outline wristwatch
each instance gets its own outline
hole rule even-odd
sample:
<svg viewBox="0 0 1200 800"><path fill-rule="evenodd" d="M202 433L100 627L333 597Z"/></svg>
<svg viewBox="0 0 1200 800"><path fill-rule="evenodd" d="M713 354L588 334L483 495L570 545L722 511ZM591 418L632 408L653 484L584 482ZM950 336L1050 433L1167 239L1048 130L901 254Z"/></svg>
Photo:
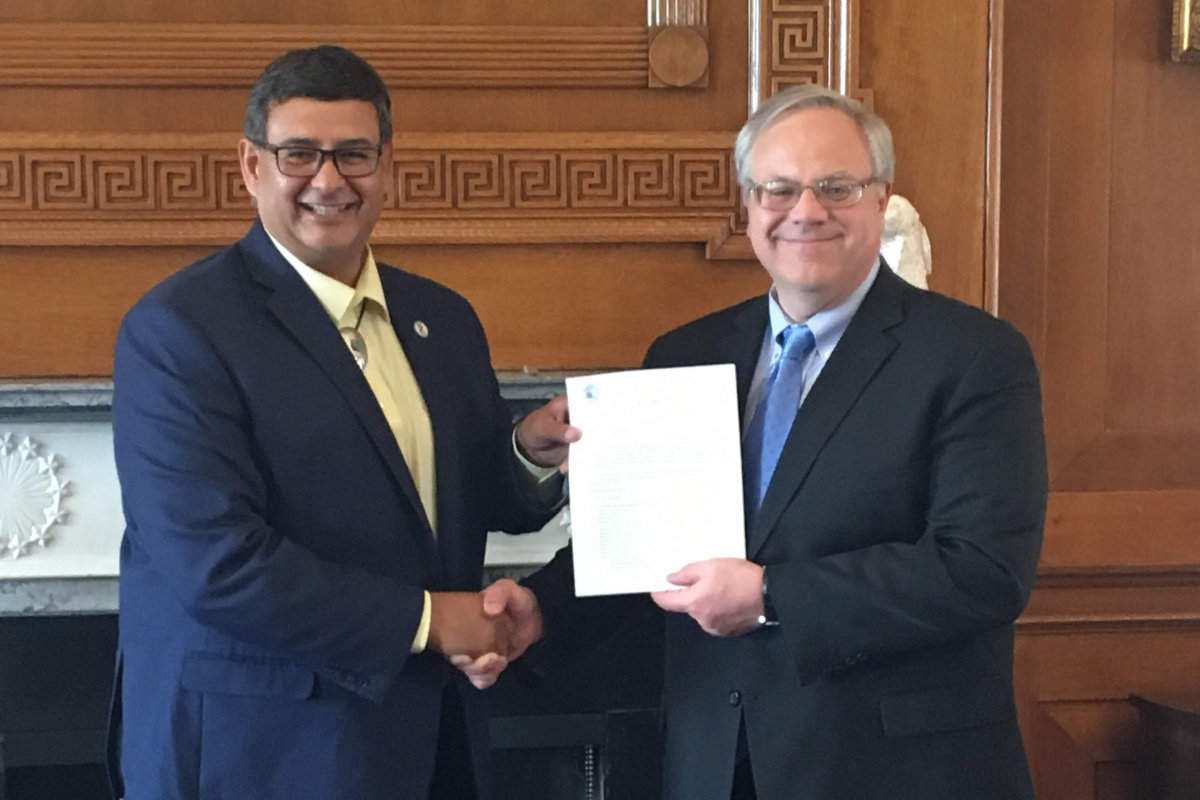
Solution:
<svg viewBox="0 0 1200 800"><path fill-rule="evenodd" d="M763 613L758 617L757 621L760 626L778 626L779 622L777 614L770 594L767 573L764 566L762 577L762 591Z"/></svg>

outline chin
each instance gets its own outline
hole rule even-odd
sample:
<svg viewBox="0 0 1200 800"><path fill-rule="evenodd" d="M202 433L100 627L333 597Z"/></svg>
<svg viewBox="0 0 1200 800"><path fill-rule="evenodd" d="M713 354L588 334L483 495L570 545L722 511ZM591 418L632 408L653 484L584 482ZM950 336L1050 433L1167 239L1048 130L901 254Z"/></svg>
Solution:
<svg viewBox="0 0 1200 800"><path fill-rule="evenodd" d="M360 230L358 226L349 224L351 220L343 220L342 224L332 225L320 225L306 226L302 233L306 245L311 247L320 248L347 246L359 238Z"/></svg>
<svg viewBox="0 0 1200 800"><path fill-rule="evenodd" d="M806 260L797 261L793 260L780 260L768 271L776 283L790 286L803 291L817 290L829 283L837 275L837 268L823 262Z"/></svg>

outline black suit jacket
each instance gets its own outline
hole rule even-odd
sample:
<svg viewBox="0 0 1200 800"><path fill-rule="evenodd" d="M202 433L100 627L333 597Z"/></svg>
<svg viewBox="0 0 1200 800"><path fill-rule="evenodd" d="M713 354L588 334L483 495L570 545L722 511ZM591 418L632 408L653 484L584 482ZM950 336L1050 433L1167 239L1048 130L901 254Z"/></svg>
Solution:
<svg viewBox="0 0 1200 800"><path fill-rule="evenodd" d="M175 275L148 293L124 319L116 349L113 410L116 458L127 526L120 553L120 684L113 730L129 800L197 800L202 797L376 800L425 797L433 769L443 687L461 690L478 778L487 794L487 700L437 653L408 653L423 609L422 590L478 590L488 530L537 530L553 511L536 505L519 490L510 440L512 419L498 391L483 331L468 302L445 287L384 265L378 267L391 318L429 410L435 447L439 527L435 539L408 468L376 398L320 302L256 223L246 239ZM413 331L417 320L426 324L426 338Z"/></svg>
<svg viewBox="0 0 1200 800"><path fill-rule="evenodd" d="M883 268L800 409L748 539L748 559L765 565L781 625L732 638L710 637L685 615L667 615L665 642L666 796L672 800L729 800L739 726L743 719L760 800L990 800L1033 797L1016 719L1012 682L1013 622L1028 602L1040 550L1048 482L1037 369L1025 339L1011 326L967 305L911 287ZM736 365L742 409L768 322L767 301L760 297L695 321L658 339L648 351L645 367L662 367L732 362ZM573 598L569 550L527 582L538 594L548 622L544 659L597 635L639 601L624 597L582 602Z"/></svg>

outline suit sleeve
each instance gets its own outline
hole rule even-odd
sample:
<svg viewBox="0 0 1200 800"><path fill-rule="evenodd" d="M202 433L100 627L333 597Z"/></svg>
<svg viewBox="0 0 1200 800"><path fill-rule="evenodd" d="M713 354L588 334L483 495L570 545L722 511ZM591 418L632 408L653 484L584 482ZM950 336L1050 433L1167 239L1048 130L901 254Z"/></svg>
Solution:
<svg viewBox="0 0 1200 800"><path fill-rule="evenodd" d="M800 676L804 682L878 656L935 647L1013 622L1025 607L1033 585L1041 545L1047 498L1047 473L1040 390L1036 367L1027 342L1005 323L997 335L974 355L942 408L936 409L925 528L914 542L887 542L810 561L796 561L767 566L773 599Z"/></svg>
<svg viewBox="0 0 1200 800"><path fill-rule="evenodd" d="M358 569L325 561L269 525L268 500L239 387L200 327L164 305L143 301L125 318L115 352L113 418L115 452L130 546L141 551L186 612L202 624L245 643L294 659L350 690L372 699L380 699L404 664L424 607L421 589Z"/></svg>
<svg viewBox="0 0 1200 800"><path fill-rule="evenodd" d="M531 473L516 450L515 437L516 424L512 420L511 411L501 395L495 373L488 369L485 379L491 382L495 406L494 416L498 421L493 475L495 479L490 483L493 490L488 529L514 534L540 531L566 503L563 477L557 472L543 480ZM490 354L483 363L490 365Z"/></svg>
<svg viewBox="0 0 1200 800"><path fill-rule="evenodd" d="M543 616L544 639L521 659L521 672L531 673L539 679L568 666L576 660L600 647L624 624L635 615L658 611L647 594L638 594L579 598L575 596L573 558L573 546L569 543L558 551L551 561L521 582L537 596ZM643 361L642 368L649 368L654 364L659 343L657 339L651 346Z"/></svg>

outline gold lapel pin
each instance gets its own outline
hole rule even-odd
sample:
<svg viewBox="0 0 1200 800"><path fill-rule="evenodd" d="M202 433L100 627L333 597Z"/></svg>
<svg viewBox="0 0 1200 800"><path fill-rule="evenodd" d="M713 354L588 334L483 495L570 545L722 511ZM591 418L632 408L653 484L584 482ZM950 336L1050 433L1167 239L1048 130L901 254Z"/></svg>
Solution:
<svg viewBox="0 0 1200 800"><path fill-rule="evenodd" d="M427 338L429 333L427 325L422 320L418 320L414 322L413 328L417 335L422 338Z"/></svg>

